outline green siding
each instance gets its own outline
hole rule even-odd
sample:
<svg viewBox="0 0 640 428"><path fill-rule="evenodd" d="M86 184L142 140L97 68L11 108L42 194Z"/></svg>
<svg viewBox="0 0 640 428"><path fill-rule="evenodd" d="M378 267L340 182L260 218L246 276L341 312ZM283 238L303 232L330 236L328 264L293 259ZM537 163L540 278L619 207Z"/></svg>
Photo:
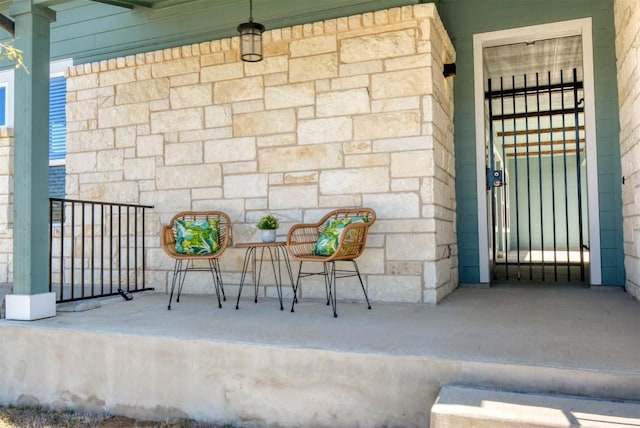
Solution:
<svg viewBox="0 0 640 428"><path fill-rule="evenodd" d="M473 34L588 17L592 17L593 27L594 62L600 201L602 283L606 285L624 285L624 275L622 221L622 205L620 181L621 172L618 131L618 112L613 7L611 0L442 0L436 3L439 7L439 12L454 44L457 55L457 74L455 82L455 110L456 184L457 192L459 256L459 280L463 283L475 283L479 281L477 226L477 203L475 193L459 191L468 188L476 189L476 176L473 82Z"/></svg>

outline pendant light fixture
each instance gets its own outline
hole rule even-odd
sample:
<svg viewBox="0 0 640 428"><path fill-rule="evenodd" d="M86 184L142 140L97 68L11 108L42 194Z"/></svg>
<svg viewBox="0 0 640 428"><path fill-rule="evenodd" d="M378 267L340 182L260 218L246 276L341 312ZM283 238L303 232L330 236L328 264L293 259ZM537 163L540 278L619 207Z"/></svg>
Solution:
<svg viewBox="0 0 640 428"><path fill-rule="evenodd" d="M250 0L250 14L249 21L238 25L237 30L240 34L241 60L248 62L257 62L262 60L262 33L266 30L263 24L253 22L252 13L253 8L252 4L252 0Z"/></svg>

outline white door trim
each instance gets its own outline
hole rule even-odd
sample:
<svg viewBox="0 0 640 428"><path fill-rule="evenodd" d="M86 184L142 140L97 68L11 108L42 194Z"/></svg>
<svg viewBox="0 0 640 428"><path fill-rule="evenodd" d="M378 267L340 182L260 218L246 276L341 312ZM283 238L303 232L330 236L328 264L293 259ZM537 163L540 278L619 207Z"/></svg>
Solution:
<svg viewBox="0 0 640 428"><path fill-rule="evenodd" d="M480 283L490 283L489 248L489 232L487 206L485 149L486 143L484 101L483 48L487 47L553 38L582 35L584 88L585 102L584 110L587 163L587 192L588 204L590 256L590 285L601 285L601 270L599 204L597 160L595 107L595 94L593 62L592 18L585 18L478 34L473 36L474 74L475 127L478 214L479 263Z"/></svg>

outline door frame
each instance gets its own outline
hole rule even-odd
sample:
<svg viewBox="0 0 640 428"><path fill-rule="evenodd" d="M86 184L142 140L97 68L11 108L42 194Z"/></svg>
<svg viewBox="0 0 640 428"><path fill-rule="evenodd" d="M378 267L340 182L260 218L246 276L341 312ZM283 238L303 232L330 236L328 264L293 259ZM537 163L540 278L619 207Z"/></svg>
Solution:
<svg viewBox="0 0 640 428"><path fill-rule="evenodd" d="M476 161L477 184L478 236L479 274L481 283L490 283L490 262L489 257L491 252L489 235L488 202L486 187L486 171L485 154L486 140L484 96L483 48L553 38L580 35L582 39L582 48L585 104L584 108L587 168L587 186L590 274L590 285L601 285L601 262L597 152L596 141L595 95L593 54L592 25L591 18L579 19L476 34L473 39Z"/></svg>

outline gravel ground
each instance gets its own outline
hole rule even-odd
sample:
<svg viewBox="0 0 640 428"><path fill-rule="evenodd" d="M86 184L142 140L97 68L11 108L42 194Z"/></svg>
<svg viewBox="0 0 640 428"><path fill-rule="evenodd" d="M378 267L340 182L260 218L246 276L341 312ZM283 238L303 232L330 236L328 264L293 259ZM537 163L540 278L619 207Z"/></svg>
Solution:
<svg viewBox="0 0 640 428"><path fill-rule="evenodd" d="M9 406L0 408L0 428L144 428L234 428L230 425L224 426L200 423L192 420L183 420L167 422L149 421L138 420L121 416L84 414L61 410L51 410L40 407L18 407Z"/></svg>

